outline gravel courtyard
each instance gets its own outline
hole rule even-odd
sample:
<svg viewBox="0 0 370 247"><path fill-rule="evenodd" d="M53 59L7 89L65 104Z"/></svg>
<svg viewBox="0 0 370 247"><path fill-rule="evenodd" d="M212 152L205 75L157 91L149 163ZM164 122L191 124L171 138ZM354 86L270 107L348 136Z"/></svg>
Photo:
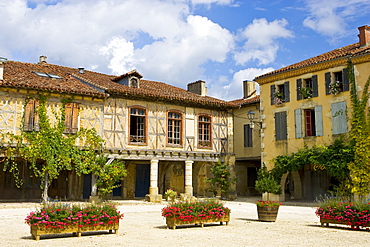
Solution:
<svg viewBox="0 0 370 247"><path fill-rule="evenodd" d="M176 230L166 229L165 220L161 215L161 210L167 203L157 204L140 201L116 201L120 203L119 210L126 215L121 221L118 234L110 234L106 232L94 233L85 233L79 238L70 234L47 236L42 236L40 241L36 241L31 238L29 226L24 223L24 219L28 213L36 208L37 203L0 203L0 246L128 246L248 246L370 246L369 230L351 230L347 227L339 225L327 227L321 227L318 219L315 214L314 203L290 203L280 207L277 222L257 222L257 212L256 207L252 200L244 198L233 201L224 202L231 210L231 220L228 225L209 224L202 228L198 226L178 226Z"/></svg>

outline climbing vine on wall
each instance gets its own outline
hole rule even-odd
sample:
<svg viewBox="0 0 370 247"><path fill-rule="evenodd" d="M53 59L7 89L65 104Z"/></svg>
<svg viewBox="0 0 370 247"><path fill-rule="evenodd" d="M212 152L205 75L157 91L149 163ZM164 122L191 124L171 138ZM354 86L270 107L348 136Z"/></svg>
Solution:
<svg viewBox="0 0 370 247"><path fill-rule="evenodd" d="M349 163L349 169L351 173L351 181L352 179L351 189L352 193L362 196L370 193L369 184L370 186L370 119L369 104L368 106L370 91L369 93L370 79L370 74L362 90L361 97L357 91L357 85L354 74L352 62L348 62L348 68L349 80L351 87L350 91L351 95L352 119L350 135L354 144L354 157L353 161Z"/></svg>
<svg viewBox="0 0 370 247"><path fill-rule="evenodd" d="M7 144L2 143L5 150L5 155L7 158L4 164L3 170L13 172L18 188L23 184L19 176L19 171L18 164L15 159L17 157L23 158L29 163L29 167L33 172L35 176L40 177L43 191L42 198L44 202L48 199L48 189L53 179L57 179L61 171L68 170L75 170L78 175L94 172L98 174L103 167L98 167L95 161L97 154L101 153L104 143L101 137L96 133L95 129L81 129L75 134L63 134L65 129L65 107L66 103L71 102L71 99L63 99L59 110L53 108L53 114L51 114L56 120L51 122L47 108L46 97L40 95L39 104L36 110L38 115L39 131L24 131L23 129L19 135L11 134L4 134L2 140L8 140ZM109 172L116 173L115 169L108 169L107 167L106 171L109 176ZM84 146L76 146L78 142L82 142Z"/></svg>

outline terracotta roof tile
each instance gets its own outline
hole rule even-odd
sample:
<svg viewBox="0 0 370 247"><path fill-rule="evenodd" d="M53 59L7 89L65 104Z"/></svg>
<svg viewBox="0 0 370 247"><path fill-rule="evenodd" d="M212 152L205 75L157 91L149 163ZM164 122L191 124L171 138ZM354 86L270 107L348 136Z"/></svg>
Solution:
<svg viewBox="0 0 370 247"><path fill-rule="evenodd" d="M366 46L360 46L360 42L356 43L339 48L322 54L305 60L288 66L282 68L265 74L255 77L254 80L257 80L261 78L266 77L280 73L312 65L332 60L345 57L352 57L368 53L370 53L370 45Z"/></svg>
<svg viewBox="0 0 370 247"><path fill-rule="evenodd" d="M4 67L4 79L0 82L0 86L6 86L20 88L29 88L41 90L86 95L90 95L98 97L107 97L114 94L117 97L129 97L135 99L145 99L153 101L157 101L170 102L175 104L196 106L200 107L224 109L236 108L235 104L211 97L198 95L183 89L160 82L145 80L141 79L139 88L134 88L114 82L119 78L124 78L121 76L108 75L86 70L80 74L78 68L72 68L46 63L37 64L8 61ZM49 73L60 76L63 79L56 79L43 77L35 74L34 72Z"/></svg>
<svg viewBox="0 0 370 247"><path fill-rule="evenodd" d="M239 99L231 101L229 102L236 105L241 106L252 104L260 102L260 95L256 95L256 96L244 99Z"/></svg>

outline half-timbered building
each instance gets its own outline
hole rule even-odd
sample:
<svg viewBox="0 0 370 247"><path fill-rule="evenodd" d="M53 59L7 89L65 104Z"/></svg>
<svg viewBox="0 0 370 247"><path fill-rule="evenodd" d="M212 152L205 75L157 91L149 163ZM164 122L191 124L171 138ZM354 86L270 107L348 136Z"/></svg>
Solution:
<svg viewBox="0 0 370 247"><path fill-rule="evenodd" d="M188 91L162 82L145 80L141 74L135 70L119 76L103 74L79 68L71 68L47 63L46 57L41 56L39 63L27 63L12 61L1 58L0 63L0 132L20 133L22 127L24 131L38 131L37 115L34 110L37 105L38 94L47 96L47 105L52 117L64 97L73 100L66 105L66 134L75 132L81 128L94 128L105 141L105 153L111 159L125 160L128 175L122 182L122 186L114 190L112 196L116 198L129 198L146 197L152 201L158 201L166 190L170 188L189 196L206 196L207 185L204 179L210 176L209 167L220 159L233 167L235 160L233 154L233 127L232 110L235 104L207 96L207 89L204 81L198 81L188 84ZM18 160L22 164L21 175L25 184L20 188L16 187L11 173L0 171L0 199L26 199L39 198L41 193L38 179L32 176L25 161ZM50 196L72 199L87 199L91 192L91 175L76 176L73 171L66 172L52 183L49 192Z"/></svg>

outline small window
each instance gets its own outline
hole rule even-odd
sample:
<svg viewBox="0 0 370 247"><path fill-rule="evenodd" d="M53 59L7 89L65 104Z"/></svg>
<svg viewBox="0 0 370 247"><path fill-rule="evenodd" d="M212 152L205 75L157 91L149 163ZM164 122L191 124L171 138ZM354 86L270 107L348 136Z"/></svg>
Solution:
<svg viewBox="0 0 370 247"><path fill-rule="evenodd" d="M305 133L307 137L312 136L316 136L315 127L315 113L313 109L306 109L304 110L305 118Z"/></svg>
<svg viewBox="0 0 370 247"><path fill-rule="evenodd" d="M37 108L39 104L39 100L29 99L25 107L24 118L24 125L23 127L24 131L39 131L39 116L37 112Z"/></svg>
<svg viewBox="0 0 370 247"><path fill-rule="evenodd" d="M167 128L167 134L168 144L177 145L181 145L182 143L181 137L182 123L182 119L181 114L174 112L170 112L168 113Z"/></svg>
<svg viewBox="0 0 370 247"><path fill-rule="evenodd" d="M244 125L244 147L253 147L253 139L252 132L253 134L252 130L254 129L250 128L250 125L249 124L245 124L247 125Z"/></svg>
<svg viewBox="0 0 370 247"><path fill-rule="evenodd" d="M146 143L146 123L145 119L146 115L146 111L144 109L136 108L131 108L130 111L130 142L133 143Z"/></svg>
<svg viewBox="0 0 370 247"><path fill-rule="evenodd" d="M78 129L78 120L79 104L77 103L67 103L65 106L65 129L64 133L70 133L74 134L77 133Z"/></svg>
<svg viewBox="0 0 370 247"><path fill-rule="evenodd" d="M306 99L314 97L318 97L318 77L319 76L315 75L310 78L301 79L297 79L297 100Z"/></svg>
<svg viewBox="0 0 370 247"><path fill-rule="evenodd" d="M32 72L39 76L44 77L58 79L63 79L59 76L54 74L39 72L34 71L36 72Z"/></svg>
<svg viewBox="0 0 370 247"><path fill-rule="evenodd" d="M290 100L289 81L287 81L283 83L285 84L280 84L276 86L275 85L271 85L271 105L275 105L279 106L283 104L285 102L289 102Z"/></svg>
<svg viewBox="0 0 370 247"><path fill-rule="evenodd" d="M327 96L329 94L336 95L344 91L349 91L349 85L347 69L343 69L345 70L334 72L329 72L325 73L325 80L326 92Z"/></svg>
<svg viewBox="0 0 370 247"><path fill-rule="evenodd" d="M207 116L201 115L203 116L199 116L198 121L198 143L199 147L205 147L210 148L211 146L211 118Z"/></svg>

